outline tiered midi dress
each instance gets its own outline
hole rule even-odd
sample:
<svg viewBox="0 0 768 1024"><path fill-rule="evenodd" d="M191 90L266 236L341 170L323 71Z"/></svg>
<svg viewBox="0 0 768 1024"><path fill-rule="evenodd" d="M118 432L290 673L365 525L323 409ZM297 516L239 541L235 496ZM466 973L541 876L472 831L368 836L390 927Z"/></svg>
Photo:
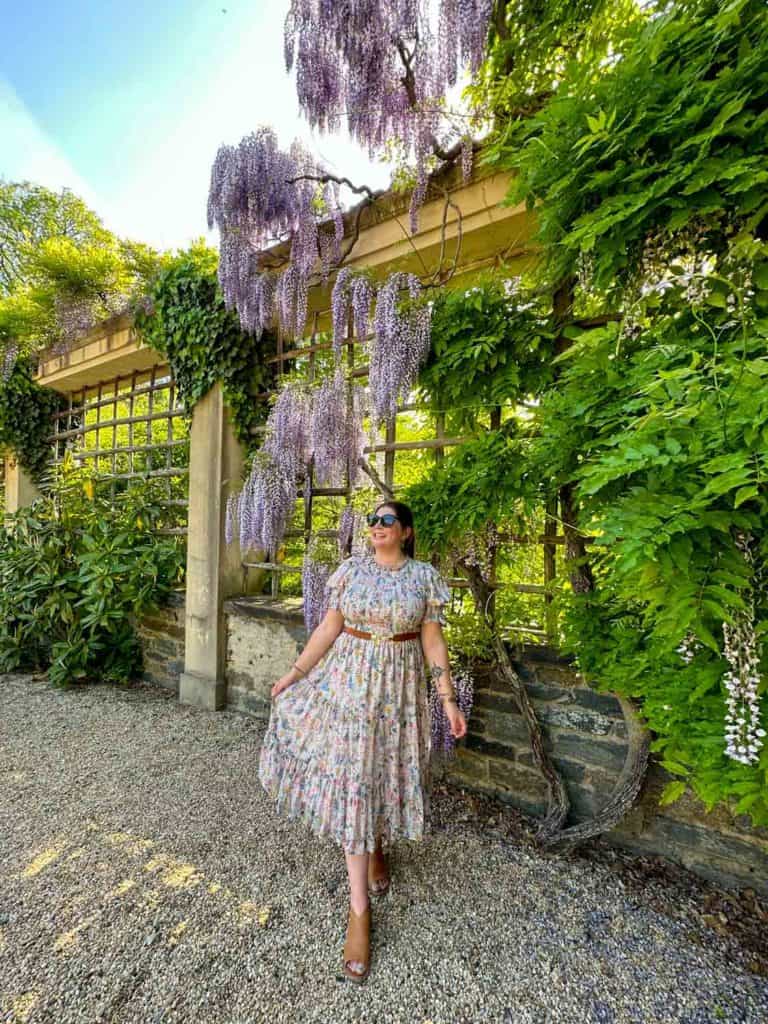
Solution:
<svg viewBox="0 0 768 1024"><path fill-rule="evenodd" d="M347 852L357 854L374 850L378 836L388 842L400 838L421 839L428 819L430 734L424 657L420 638L398 641L364 639L342 632L311 672L275 697L260 757L259 778L282 815L305 822L315 834L331 838ZM422 622L445 622L444 609L451 596L448 586L432 564L409 558L398 570L380 567L371 554L348 557L334 572L327 583L327 607L342 611L346 625L376 634L419 631Z"/></svg>

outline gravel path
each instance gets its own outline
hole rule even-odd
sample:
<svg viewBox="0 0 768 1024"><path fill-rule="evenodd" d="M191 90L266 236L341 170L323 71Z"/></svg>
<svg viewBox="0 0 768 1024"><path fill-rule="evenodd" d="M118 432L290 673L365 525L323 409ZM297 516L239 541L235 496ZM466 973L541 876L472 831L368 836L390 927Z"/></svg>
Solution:
<svg viewBox="0 0 768 1024"><path fill-rule="evenodd" d="M755 969L754 952L702 925L684 890L661 877L639 887L600 859L542 857L525 840L486 832L462 812L461 794L435 796L435 832L422 844L399 843L394 849L391 893L374 905L374 966L367 984L357 988L339 974L348 894L342 857L337 848L276 817L256 778L262 723L233 711L210 713L179 705L174 695L142 685L122 690L103 685L61 692L32 677L0 676L0 1022L136 1022L140 1024L246 1024L250 1022L456 1024L490 1021L500 1024L652 1024L656 1022L762 1024L768 1020L768 983Z"/></svg>

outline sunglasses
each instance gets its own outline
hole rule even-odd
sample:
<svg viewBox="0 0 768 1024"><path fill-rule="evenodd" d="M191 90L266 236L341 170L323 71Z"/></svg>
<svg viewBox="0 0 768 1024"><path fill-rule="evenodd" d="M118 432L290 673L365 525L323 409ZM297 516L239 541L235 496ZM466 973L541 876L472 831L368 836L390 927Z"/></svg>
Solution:
<svg viewBox="0 0 768 1024"><path fill-rule="evenodd" d="M374 527L380 524L385 527L390 527L401 520L397 515L390 513L386 513L381 515L374 513L367 514L367 520L369 527Z"/></svg>

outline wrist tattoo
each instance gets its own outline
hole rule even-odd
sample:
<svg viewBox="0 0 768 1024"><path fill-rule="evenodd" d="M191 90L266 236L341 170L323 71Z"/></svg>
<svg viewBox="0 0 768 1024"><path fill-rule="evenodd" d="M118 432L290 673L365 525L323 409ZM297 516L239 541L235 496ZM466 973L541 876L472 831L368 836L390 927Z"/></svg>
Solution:
<svg viewBox="0 0 768 1024"><path fill-rule="evenodd" d="M443 674L448 671L447 667L443 667L436 663L435 663L430 666L430 675L432 680L436 683Z"/></svg>

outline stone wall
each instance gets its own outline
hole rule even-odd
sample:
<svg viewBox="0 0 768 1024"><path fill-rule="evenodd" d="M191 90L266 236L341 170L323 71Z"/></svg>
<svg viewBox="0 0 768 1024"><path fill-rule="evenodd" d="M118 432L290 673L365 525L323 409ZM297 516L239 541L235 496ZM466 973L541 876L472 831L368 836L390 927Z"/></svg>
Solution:
<svg viewBox="0 0 768 1024"><path fill-rule="evenodd" d="M300 599L282 598L277 603L267 598L243 598L225 601L225 614L227 626L226 669L227 699L228 705L264 719L268 718L271 704L270 689L280 676L289 670L306 640Z"/></svg>
<svg viewBox="0 0 768 1024"><path fill-rule="evenodd" d="M171 593L167 605L153 613L142 618L135 626L141 643L143 656L143 679L149 682L178 692L179 677L184 668L185 604L184 590Z"/></svg>
<svg viewBox="0 0 768 1024"><path fill-rule="evenodd" d="M526 647L519 651L514 663L528 690L542 725L545 743L566 783L573 808L569 822L584 820L605 805L622 766L626 748L626 731L618 702L587 687L566 659L545 647ZM660 807L657 800L668 778L657 764L652 765L639 801L621 824L604 838L609 842L637 853L664 857L720 884L751 887L768 894L768 830L751 829L746 818L735 818L722 808L710 813L690 794L668 807ZM544 808L544 784L533 766L524 723L503 685L488 672L477 675L475 705L468 736L447 776L456 785L488 794L537 817ZM226 684L228 705L264 719L269 715L271 685L290 667L306 640L299 600L250 597L225 601L224 610L227 632ZM145 649L145 678L164 686L176 687L183 667L184 596L176 595L170 608L144 620L140 630Z"/></svg>
<svg viewBox="0 0 768 1024"><path fill-rule="evenodd" d="M586 686L567 660L545 647L524 647L514 662L531 698L542 726L546 747L566 783L572 807L569 823L586 820L606 804L623 763L626 750L626 731L619 702ZM721 884L752 887L768 893L768 830L751 828L746 817L736 818L721 807L709 814L702 803L689 794L669 806L659 807L660 793L670 777L656 763L652 763L640 798L626 818L605 837L609 842L637 853L662 856ZM533 815L541 815L545 805L545 786L534 768L525 726L503 684L487 674L477 678L475 705L467 736L447 777L455 784L490 794Z"/></svg>

